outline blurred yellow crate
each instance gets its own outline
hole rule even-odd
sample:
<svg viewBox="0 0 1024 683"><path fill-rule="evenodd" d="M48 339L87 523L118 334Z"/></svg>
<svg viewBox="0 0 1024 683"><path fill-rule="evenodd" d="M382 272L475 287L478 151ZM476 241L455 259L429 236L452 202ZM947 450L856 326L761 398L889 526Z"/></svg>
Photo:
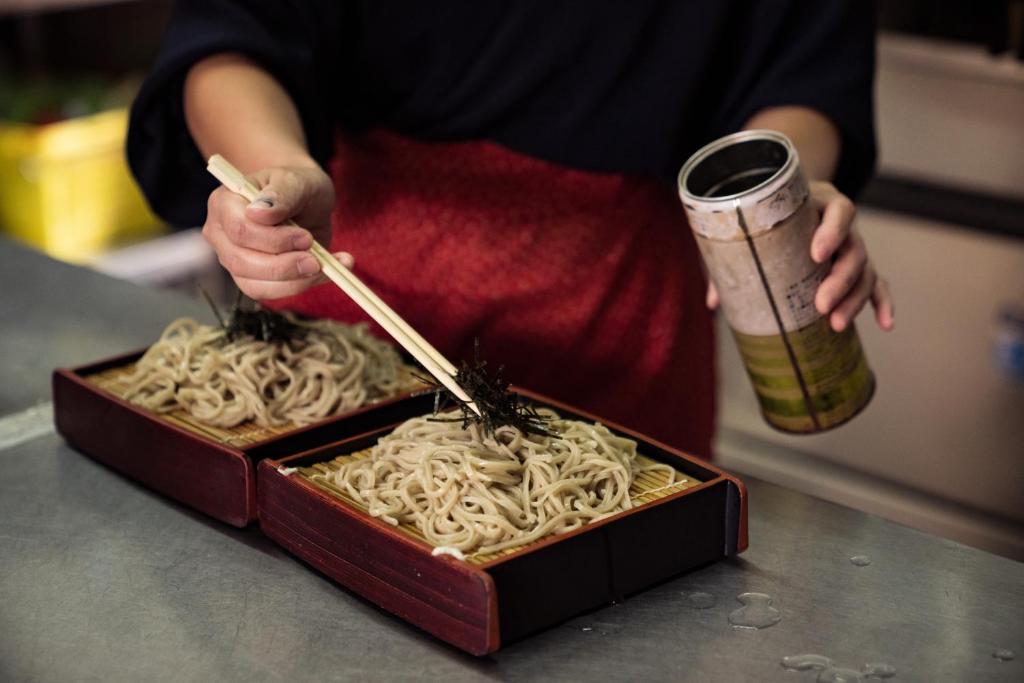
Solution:
<svg viewBox="0 0 1024 683"><path fill-rule="evenodd" d="M148 208L128 169L124 154L128 112L125 108L41 126L0 123L0 230L15 238L38 247L55 257L74 262L83 261L113 245L160 233L166 230Z"/></svg>

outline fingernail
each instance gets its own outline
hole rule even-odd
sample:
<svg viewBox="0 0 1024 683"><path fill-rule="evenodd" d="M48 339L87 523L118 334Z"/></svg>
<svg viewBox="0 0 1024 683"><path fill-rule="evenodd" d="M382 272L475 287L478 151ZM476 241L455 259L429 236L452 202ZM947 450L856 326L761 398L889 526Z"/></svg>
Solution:
<svg viewBox="0 0 1024 683"><path fill-rule="evenodd" d="M312 257L305 257L300 259L297 265L298 272L303 275L310 275L318 272L319 268L317 261Z"/></svg>
<svg viewBox="0 0 1024 683"><path fill-rule="evenodd" d="M293 240L293 249L301 251L310 249L312 246L312 238L309 234L305 234L297 235Z"/></svg>
<svg viewBox="0 0 1024 683"><path fill-rule="evenodd" d="M260 209L261 208L273 208L274 202L272 198L265 196L259 196L248 205L252 208Z"/></svg>

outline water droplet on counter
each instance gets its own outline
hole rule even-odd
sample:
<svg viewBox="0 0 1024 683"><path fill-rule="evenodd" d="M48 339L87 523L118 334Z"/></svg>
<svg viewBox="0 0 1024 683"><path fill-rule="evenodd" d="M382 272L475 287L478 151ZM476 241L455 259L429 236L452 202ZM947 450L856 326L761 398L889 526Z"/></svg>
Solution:
<svg viewBox="0 0 1024 683"><path fill-rule="evenodd" d="M712 594L704 592L693 592L686 597L689 605L694 608L700 610L712 608L716 605L716 599Z"/></svg>
<svg viewBox="0 0 1024 683"><path fill-rule="evenodd" d="M1008 649L998 649L992 653L992 657L997 659L1001 661L1010 661L1014 660L1015 656L1014 652Z"/></svg>
<svg viewBox="0 0 1024 683"><path fill-rule="evenodd" d="M821 655L813 654L804 654L783 657L781 663L784 668L800 671L830 668L833 662L828 658Z"/></svg>
<svg viewBox="0 0 1024 683"><path fill-rule="evenodd" d="M815 680L819 683L854 683L864 681L865 677L862 672L844 667L832 667L824 669L820 672Z"/></svg>
<svg viewBox="0 0 1024 683"><path fill-rule="evenodd" d="M625 629L625 624L621 622L598 620L592 618L584 619L581 618L574 623L567 624L566 627L578 632L587 634L591 637L602 636L607 636L617 634Z"/></svg>
<svg viewBox="0 0 1024 683"><path fill-rule="evenodd" d="M889 664L880 662L878 663L866 663L862 669L866 677L870 677L882 679L893 677L896 673L896 668Z"/></svg>
<svg viewBox="0 0 1024 683"><path fill-rule="evenodd" d="M859 671L848 667L835 665L831 659L818 654L804 654L783 657L781 663L784 668L799 671L806 671L811 670L819 672L815 680L819 683L845 683L862 682L868 679L881 679L890 678L895 675L896 669L891 665L884 663L867 663Z"/></svg>
<svg viewBox="0 0 1024 683"><path fill-rule="evenodd" d="M849 558L849 559L852 564L859 567L863 567L871 565L871 558L865 555L857 555Z"/></svg>
<svg viewBox="0 0 1024 683"><path fill-rule="evenodd" d="M735 628L748 629L759 629L773 626L781 621L781 613L772 606L772 599L768 594L749 592L738 595L736 599L744 605L731 613L728 618L730 624Z"/></svg>

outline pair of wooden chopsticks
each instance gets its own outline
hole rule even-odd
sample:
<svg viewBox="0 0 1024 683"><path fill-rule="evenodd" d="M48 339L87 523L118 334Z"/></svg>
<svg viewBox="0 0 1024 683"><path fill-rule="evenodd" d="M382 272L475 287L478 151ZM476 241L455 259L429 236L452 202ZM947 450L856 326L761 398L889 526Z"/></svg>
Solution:
<svg viewBox="0 0 1024 683"><path fill-rule="evenodd" d="M476 404L455 380L456 367L375 294L354 274L337 260L326 248L314 240L310 252L318 261L324 274L342 290L407 351L438 381L479 415L480 411ZM222 156L215 154L209 158L207 169L227 188L251 202L257 198L260 190ZM288 225L296 225L289 220Z"/></svg>

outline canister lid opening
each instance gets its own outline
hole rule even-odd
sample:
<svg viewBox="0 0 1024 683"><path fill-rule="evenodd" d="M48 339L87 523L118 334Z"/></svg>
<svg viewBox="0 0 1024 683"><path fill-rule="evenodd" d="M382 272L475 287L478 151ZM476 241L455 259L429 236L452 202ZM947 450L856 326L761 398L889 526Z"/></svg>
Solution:
<svg viewBox="0 0 1024 683"><path fill-rule="evenodd" d="M751 139L737 142L714 151L696 164L686 177L686 191L693 196L704 198L725 198L748 192L772 179L786 164L790 155L789 149L781 142L770 139Z"/></svg>

